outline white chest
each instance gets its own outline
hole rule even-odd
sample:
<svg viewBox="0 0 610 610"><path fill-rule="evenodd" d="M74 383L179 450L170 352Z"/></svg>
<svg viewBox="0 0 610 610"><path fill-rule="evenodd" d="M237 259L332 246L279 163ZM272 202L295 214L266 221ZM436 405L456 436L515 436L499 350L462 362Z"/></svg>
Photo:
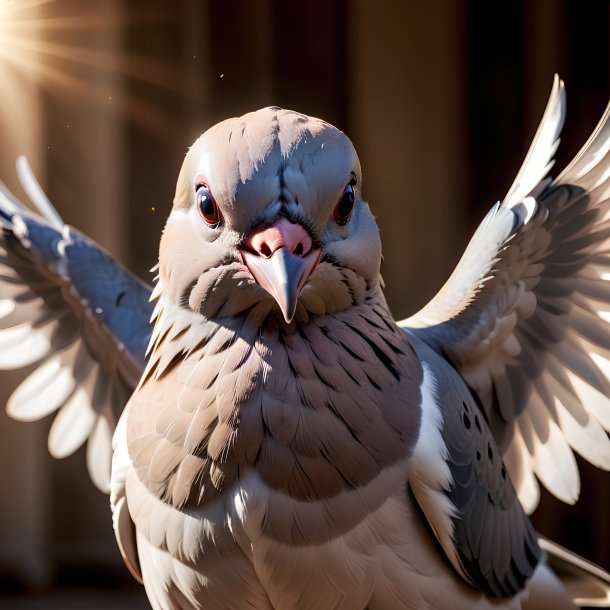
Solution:
<svg viewBox="0 0 610 610"><path fill-rule="evenodd" d="M280 609L331 608L383 610L405 608L429 609L448 608L465 609L493 607L486 599L465 584L449 565L431 535L407 489L405 464L399 464L383 473L366 488L351 491L329 500L307 503L292 501L266 488L254 473L243 480L234 494L232 505L244 536L239 542L250 557L256 573L273 606ZM277 538L292 530L307 531L315 542L296 545ZM505 605L494 604L493 608L520 608L515 599ZM350 514L358 517L357 523L350 523ZM275 528L271 527L270 520L280 521ZM329 534L334 524L336 536Z"/></svg>
<svg viewBox="0 0 610 610"><path fill-rule="evenodd" d="M128 477L128 496L130 509L138 530L138 545L145 585L156 609L171 607L185 608L241 608L318 609L322 608L386 610L408 608L420 610L446 608L464 609L521 608L517 600L493 604L465 584L445 559L409 495L404 464L389 469L364 489L347 492L329 500L308 503L295 501L266 487L254 472L246 475L222 498L196 513L185 514L163 503L140 487L135 477ZM297 544L289 542L290 534L300 531L302 536L310 537L313 542ZM350 514L360 515L359 522L352 524ZM404 484L396 482L399 473Z"/></svg>

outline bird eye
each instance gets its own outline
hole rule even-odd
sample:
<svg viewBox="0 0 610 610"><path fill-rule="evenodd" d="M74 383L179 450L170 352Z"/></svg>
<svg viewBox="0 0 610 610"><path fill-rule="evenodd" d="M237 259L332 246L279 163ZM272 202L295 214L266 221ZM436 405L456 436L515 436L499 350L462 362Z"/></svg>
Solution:
<svg viewBox="0 0 610 610"><path fill-rule="evenodd" d="M222 222L222 215L213 197L209 188L206 184L199 184L197 187L197 205L200 215L211 228L216 228Z"/></svg>
<svg viewBox="0 0 610 610"><path fill-rule="evenodd" d="M332 218L335 223L341 226L345 225L350 219L355 203L354 180L351 180L345 188L333 212Z"/></svg>

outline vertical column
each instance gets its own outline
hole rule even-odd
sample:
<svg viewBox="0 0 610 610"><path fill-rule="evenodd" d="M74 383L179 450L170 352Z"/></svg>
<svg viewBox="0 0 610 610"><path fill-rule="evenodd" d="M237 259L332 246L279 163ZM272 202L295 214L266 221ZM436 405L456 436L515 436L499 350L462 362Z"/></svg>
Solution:
<svg viewBox="0 0 610 610"><path fill-rule="evenodd" d="M61 3L29 3L27 12L17 16L30 25L31 30L20 29L19 34L27 51L14 50L14 61L0 61L0 79L4 86L0 108L0 131L3 143L0 153L0 176L14 187L14 160L18 154L26 154L43 186L66 222L79 227L120 257L124 246L122 151L120 116L115 93L119 70L118 61L120 0L112 0L85 11L78 1L67 0ZM50 421L22 425L8 420L3 409L7 396L22 376L1 374L0 384L2 388L0 424L0 483L4 491L0 511L0 561L7 566L7 572L34 584L41 584L51 573L51 562L75 564L91 558L98 562L118 556L113 539L107 499L96 493L87 476L82 453L62 463L55 462L48 455L45 443ZM62 18L79 15L79 27L46 28L47 23L60 23Z"/></svg>
<svg viewBox="0 0 610 610"><path fill-rule="evenodd" d="M349 128L350 133L360 153L364 175L364 194L380 224L384 255L382 271L391 308L398 319L415 312L438 290L457 261L463 242L460 229L465 201L464 165L465 139L463 128L465 120L463 59L464 53L462 4L450 2L408 3L397 1L384 3L383 10L366 0L357 0L352 6Z"/></svg>
<svg viewBox="0 0 610 610"><path fill-rule="evenodd" d="M43 8L45 18L60 20L64 17L78 15L80 25L59 30L50 28L42 32L42 43L66 51L64 56L46 57L45 61L53 68L44 88L47 178L43 185L65 221L93 238L120 260L125 260L128 248L128 237L126 229L124 150L124 101L121 96L123 61L121 43L122 0L110 0L85 6L77 0L64 0L60 3L44 3ZM49 504L48 515L53 527L51 553L58 569L90 565L98 566L121 562L114 539L107 499L94 488L86 471L84 450L80 449L73 457L60 461L47 457L52 471L52 500ZM46 442L40 442L37 450L46 454Z"/></svg>
<svg viewBox="0 0 610 610"><path fill-rule="evenodd" d="M50 503L49 463L45 456L48 425L44 422L24 424L11 421L4 412L4 406L11 391L25 375L18 372L12 373L2 372L0 380L0 485L2 492L0 507L0 564L3 574L33 584L42 584L50 576L50 567L47 557ZM23 64L7 60L3 55L0 59L0 81L2 85L2 98L0 102L0 134L3 142L0 148L0 177L20 197L24 197L16 179L15 162L18 155L25 154L40 172L40 178L44 180L44 141L41 98L35 59L31 60L25 69ZM33 38L38 34L33 26L26 34ZM31 10L27 16L33 20L37 15L39 10Z"/></svg>
<svg viewBox="0 0 610 610"><path fill-rule="evenodd" d="M86 7L76 0L62 0L61 4L47 3L43 5L46 17L59 20L67 15L78 15L80 25L68 28L43 30L43 43L63 50L65 54L56 59L50 54L45 61L52 66L45 84L47 187L49 194L58 207L65 221L91 236L119 258L124 257L126 236L124 232L125 223L123 130L122 126L126 110L120 89L123 78L124 59L121 55L121 0L111 0Z"/></svg>
<svg viewBox="0 0 610 610"><path fill-rule="evenodd" d="M234 116L238 116L263 106L285 103L274 99L273 62L278 52L287 52L272 48L276 32L273 21L274 9L270 0L260 0L256 2L245 0L228 0L224 2L207 2L207 22L212 24L203 41L207 58L206 88L208 93L208 113L200 116L207 124L199 124L200 131L221 120ZM234 44L233 40L238 40L239 44Z"/></svg>
<svg viewBox="0 0 610 610"><path fill-rule="evenodd" d="M524 30L524 74L525 88L524 111L524 127L525 137L531 140L541 119L545 102L551 90L553 75L557 72L562 79L568 78L565 56L566 52L565 2L556 2L552 0L539 0L524 4L525 13L523 22ZM524 143L529 146L529 142Z"/></svg>

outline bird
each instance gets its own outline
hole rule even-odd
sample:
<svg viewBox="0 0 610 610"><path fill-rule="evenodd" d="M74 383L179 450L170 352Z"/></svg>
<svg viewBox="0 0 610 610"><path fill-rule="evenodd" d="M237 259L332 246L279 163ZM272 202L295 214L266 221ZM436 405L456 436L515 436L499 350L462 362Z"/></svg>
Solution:
<svg viewBox="0 0 610 610"><path fill-rule="evenodd" d="M403 321L394 321L382 292L380 230L364 197L362 171L354 145L344 133L321 119L270 106L212 126L188 149L177 182L173 206L161 237L154 289L138 279L86 236L63 222L22 157L16 168L35 212L1 185L0 368L38 365L10 396L6 410L15 420L32 421L58 411L48 436L51 454L63 458L85 443L92 482L109 494L114 530L126 567L143 586L154 610L270 608L289 609L489 609L610 607L610 574L535 532L529 517L538 504L541 485L563 502L575 503L580 485L574 452L600 468L610 470L610 257L610 105L578 155L556 178L549 177L566 112L564 84L556 75L548 103L524 162L508 192L485 216L449 279L427 305Z"/></svg>

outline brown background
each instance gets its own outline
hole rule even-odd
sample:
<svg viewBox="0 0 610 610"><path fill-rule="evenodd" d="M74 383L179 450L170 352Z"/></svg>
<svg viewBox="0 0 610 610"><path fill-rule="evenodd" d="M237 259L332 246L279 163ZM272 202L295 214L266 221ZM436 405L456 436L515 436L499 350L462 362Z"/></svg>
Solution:
<svg viewBox="0 0 610 610"><path fill-rule="evenodd" d="M543 111L555 71L566 81L568 96L568 117L558 158L560 168L576 153L602 113L609 96L609 3L605 0L404 1L334 0L209 0L205 1L119 0L22 0L29 25L18 34L36 41L34 51L3 44L0 25L0 176L14 188L14 156L25 152L65 221L88 233L144 277L155 262L159 235L171 203L175 179L186 148L202 130L221 119L273 103L325 118L347 132L358 148L364 171L364 190L381 227L385 257L383 273L392 310L398 319L416 310L441 286L485 211L506 192L523 158ZM58 463L47 457L45 439L50 421L28 425L12 422L1 414L0 425L0 608L145 607L142 592L131 588L114 543L107 501L87 480L82 453ZM545 496L534 521L539 530L610 569L610 475L583 466L583 493L577 507L564 507ZM3 401L20 376L13 374L0 377ZM94 597L85 586L104 587Z"/></svg>

